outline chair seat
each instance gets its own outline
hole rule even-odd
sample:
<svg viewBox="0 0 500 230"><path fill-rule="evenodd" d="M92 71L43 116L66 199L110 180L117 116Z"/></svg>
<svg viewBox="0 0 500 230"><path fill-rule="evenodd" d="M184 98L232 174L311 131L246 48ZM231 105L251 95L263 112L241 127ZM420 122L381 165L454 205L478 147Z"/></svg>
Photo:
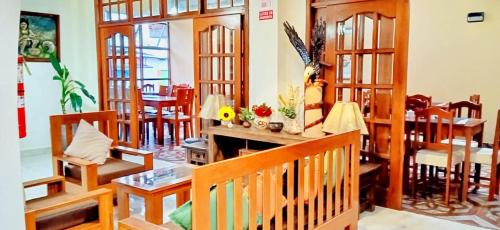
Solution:
<svg viewBox="0 0 500 230"><path fill-rule="evenodd" d="M471 151L471 158L470 156L471 162L476 163L488 165L491 165L492 161L492 159L493 149L489 148L472 148ZM500 151L498 152L497 153L498 157L497 158L497 165L500 161Z"/></svg>
<svg viewBox="0 0 500 230"><path fill-rule="evenodd" d="M462 139L452 139L452 144L458 146L465 146L466 144L466 140ZM478 146L478 142L474 141L471 141L471 147L473 148L477 148ZM441 142L443 144L448 144L450 140L446 139Z"/></svg>
<svg viewBox="0 0 500 230"><path fill-rule="evenodd" d="M178 119L182 121L190 121L193 119L189 116L183 115L184 114L179 114ZM175 120L175 114L170 114L172 115L163 115L163 119L168 120Z"/></svg>
<svg viewBox="0 0 500 230"><path fill-rule="evenodd" d="M70 228L81 224L99 220L98 219L98 203L94 200L88 200L43 213L36 217L36 230L60 230ZM61 203L61 200L66 200L71 198L74 194L63 192L49 196L26 201L26 207L29 209L33 209L45 207L55 204Z"/></svg>
<svg viewBox="0 0 500 230"><path fill-rule="evenodd" d="M438 150L422 149L417 151L416 158L416 163L418 164L422 164L435 166L440 167L447 167L447 151L443 150ZM465 152L463 147L454 147L453 149L452 160L452 166L461 163L464 159Z"/></svg>
<svg viewBox="0 0 500 230"><path fill-rule="evenodd" d="M145 170L143 165L127 161L113 158L108 158L104 164L97 167L97 173L98 185L102 185L110 183L114 179L125 176L142 172ZM65 176L76 180L81 182L81 167L74 165L70 164L65 166L64 173L65 171Z"/></svg>
<svg viewBox="0 0 500 230"><path fill-rule="evenodd" d="M158 117L157 116L156 114L146 113L145 114L145 119L148 120L154 120ZM142 117L140 114L138 117L140 121L142 121Z"/></svg>

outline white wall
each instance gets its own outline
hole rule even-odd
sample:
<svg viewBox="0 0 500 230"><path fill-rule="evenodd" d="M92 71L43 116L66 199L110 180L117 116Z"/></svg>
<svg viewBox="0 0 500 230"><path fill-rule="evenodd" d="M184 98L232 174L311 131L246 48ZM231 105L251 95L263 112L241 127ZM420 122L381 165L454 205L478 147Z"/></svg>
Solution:
<svg viewBox="0 0 500 230"><path fill-rule="evenodd" d="M56 14L60 15L60 40L61 62L67 66L73 78L81 81L87 85L89 92L97 98L98 94L96 50L95 39L96 41L93 1L71 0L21 0L21 10L28 11ZM50 146L50 141L49 116L55 114L61 114L59 102L60 94L60 87L59 83L51 79L55 72L49 62L37 63L32 62L28 64L32 73L31 77L25 74L25 92L27 123L27 137L21 140L21 150L43 149ZM98 104L93 104L88 100L84 99L85 103L83 110L88 111L97 110ZM68 108L69 112L73 111Z"/></svg>
<svg viewBox="0 0 500 230"><path fill-rule="evenodd" d="M3 164L0 168L0 173L2 180L0 188L0 221L2 229L24 229L24 214L20 156L18 135L17 110L17 89L16 85L17 81L17 47L20 4L20 0L0 0L0 5L5 6L0 8L0 20L2 27L2 36L0 39L0 50L2 50L2 55L0 55L0 75L2 79L0 82L0 104L2 111L0 114L0 145L2 149L0 153L0 160Z"/></svg>
<svg viewBox="0 0 500 230"><path fill-rule="evenodd" d="M255 1L250 1L250 73L250 84L249 89L250 105L266 102L277 110L279 105L277 99L279 94L285 94L289 85L299 86L303 92L303 73L304 65L298 54L290 43L283 27L283 23L286 19L291 25L294 25L300 37L305 38L305 19L306 5L305 1L279 1L275 0L273 3L274 16L272 20L259 20L259 4ZM272 119L281 119L276 111Z"/></svg>
<svg viewBox="0 0 500 230"><path fill-rule="evenodd" d="M186 19L184 20L175 20L170 22L170 43L171 51L170 49L171 65L171 75L173 84L178 84L187 83L191 86L194 86L194 69L193 26L193 19Z"/></svg>
<svg viewBox="0 0 500 230"><path fill-rule="evenodd" d="M431 0L412 0L410 6L410 26L408 88L408 94L420 93L433 96L433 101L441 101L446 102L451 101L468 100L469 95L477 93L481 95L481 100L483 104L483 118L487 119L485 134L485 141L491 143L494 131L497 111L500 107L500 1L482 0L443 0L439 1ZM484 23L466 23L467 12L484 11L486 16Z"/></svg>

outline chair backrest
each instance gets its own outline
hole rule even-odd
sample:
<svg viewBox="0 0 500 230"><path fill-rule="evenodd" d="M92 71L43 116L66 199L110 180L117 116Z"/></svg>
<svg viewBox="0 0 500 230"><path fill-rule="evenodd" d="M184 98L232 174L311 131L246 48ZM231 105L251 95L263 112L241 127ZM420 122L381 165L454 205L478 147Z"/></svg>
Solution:
<svg viewBox="0 0 500 230"><path fill-rule="evenodd" d="M493 144L493 153L495 153L499 152L500 148L500 108L497 113L497 116L496 125L494 137ZM494 165L496 164L498 156L498 154L491 154L493 155L492 160L492 164L490 165ZM493 163L494 161L495 163Z"/></svg>
<svg viewBox="0 0 500 230"><path fill-rule="evenodd" d="M159 95L162 96L172 96L172 86L168 86L160 85L159 88Z"/></svg>
<svg viewBox="0 0 500 230"><path fill-rule="evenodd" d="M181 108L183 113L187 116L192 116L194 97L194 89L192 88L178 88L177 90L176 103L176 108Z"/></svg>
<svg viewBox="0 0 500 230"><path fill-rule="evenodd" d="M420 99L408 97L408 95L406 98L405 107L408 112L408 110L417 111L421 111L429 107L428 102Z"/></svg>
<svg viewBox="0 0 500 230"><path fill-rule="evenodd" d="M370 104L371 90L365 90L367 91L363 91L362 96L362 114L366 116L369 112L370 114Z"/></svg>
<svg viewBox="0 0 500 230"><path fill-rule="evenodd" d="M455 117L472 118L480 119L482 115L482 104L478 104L468 101L459 101L461 102L451 103L450 101L448 108L449 111L452 111Z"/></svg>
<svg viewBox="0 0 500 230"><path fill-rule="evenodd" d="M141 116L142 120L145 121L145 111L143 99L143 91L142 93L141 89L137 89L137 109L139 113L139 116Z"/></svg>
<svg viewBox="0 0 500 230"><path fill-rule="evenodd" d="M155 92L155 86L152 84L144 84L142 87L142 92L145 94L154 94Z"/></svg>
<svg viewBox="0 0 500 230"><path fill-rule="evenodd" d="M422 147L426 149L439 150L447 150L451 157L452 143L453 119L453 114L451 111L447 111L437 107L430 107L423 110L415 112L415 145L418 149ZM420 133L424 133L424 141L420 143L418 135L422 134ZM446 139L448 139L447 144L441 142Z"/></svg>
<svg viewBox="0 0 500 230"><path fill-rule="evenodd" d="M101 112L79 113L75 114L57 115L50 116L50 126L51 136L52 154L55 156L59 156L63 155L64 149L71 143L73 136L77 129L80 120L82 119L93 125L98 127L99 131L103 133L110 138L114 140L112 144L114 146L118 145L117 115L116 111L99 111Z"/></svg>
<svg viewBox="0 0 500 230"><path fill-rule="evenodd" d="M414 94L416 95L407 96L407 100L410 99L418 99L423 101L427 103L427 107L430 107L432 104L432 96L427 96L420 94Z"/></svg>
<svg viewBox="0 0 500 230"><path fill-rule="evenodd" d="M480 95L478 94L474 94L470 96L469 101L473 102L474 103L479 104L480 102Z"/></svg>
<svg viewBox="0 0 500 230"><path fill-rule="evenodd" d="M177 85L173 85L172 88L171 95L169 95L174 97L177 96L177 89L186 88L190 88L188 84L181 84Z"/></svg>

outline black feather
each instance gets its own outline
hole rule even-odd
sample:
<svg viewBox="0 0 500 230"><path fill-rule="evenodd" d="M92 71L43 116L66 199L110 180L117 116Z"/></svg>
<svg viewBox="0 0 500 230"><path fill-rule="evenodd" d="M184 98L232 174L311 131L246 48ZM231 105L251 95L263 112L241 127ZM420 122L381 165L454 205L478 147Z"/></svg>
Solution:
<svg viewBox="0 0 500 230"><path fill-rule="evenodd" d="M314 67L316 73L319 74L321 67L320 62L325 48L326 38L326 21L321 18L315 25L313 30L312 41L312 60Z"/></svg>
<svg viewBox="0 0 500 230"><path fill-rule="evenodd" d="M311 63L311 59L304 43L298 35L293 26L291 26L286 20L284 23L285 31L288 36L290 41L295 48L297 50L305 65L309 65Z"/></svg>

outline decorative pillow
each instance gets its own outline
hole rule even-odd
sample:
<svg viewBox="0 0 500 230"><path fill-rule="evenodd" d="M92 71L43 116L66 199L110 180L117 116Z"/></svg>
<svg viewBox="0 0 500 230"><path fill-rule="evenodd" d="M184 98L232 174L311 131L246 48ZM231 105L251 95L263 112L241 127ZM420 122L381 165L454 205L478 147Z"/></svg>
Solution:
<svg viewBox="0 0 500 230"><path fill-rule="evenodd" d="M169 216L170 220L184 229L188 230L192 229L192 200L184 204L172 212ZM232 181L226 184L226 225L228 229L234 229L234 185ZM211 221L210 225L213 230L217 229L217 217L216 213L217 199L217 192L214 187L210 192L210 207ZM243 225L244 229L248 229L249 225L248 212L248 196L243 192L242 202L243 216ZM261 218L259 215L257 218L258 224L261 223Z"/></svg>
<svg viewBox="0 0 500 230"><path fill-rule="evenodd" d="M109 150L113 141L89 123L82 119L79 124L78 128L74 136L70 145L66 149L64 153L66 155L83 159L99 164L104 164L104 163L109 155Z"/></svg>

